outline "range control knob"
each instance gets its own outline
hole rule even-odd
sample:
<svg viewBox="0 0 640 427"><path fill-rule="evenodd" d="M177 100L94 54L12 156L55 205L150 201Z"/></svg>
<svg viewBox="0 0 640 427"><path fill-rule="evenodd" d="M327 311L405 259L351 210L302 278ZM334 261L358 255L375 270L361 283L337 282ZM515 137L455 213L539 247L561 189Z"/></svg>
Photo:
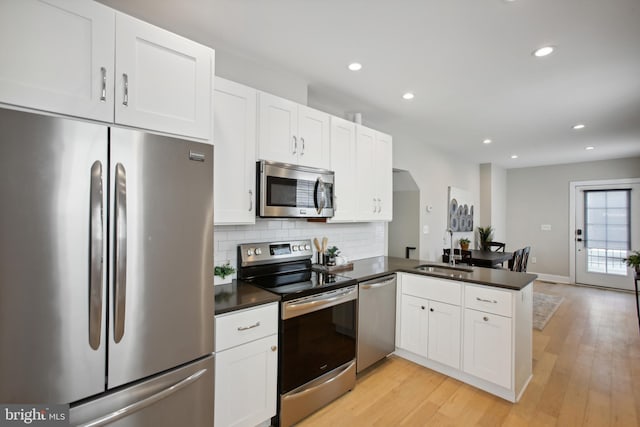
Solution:
<svg viewBox="0 0 640 427"><path fill-rule="evenodd" d="M262 252L261 248L256 248L255 250L255 254L257 255L261 255L262 253Z"/></svg>
<svg viewBox="0 0 640 427"><path fill-rule="evenodd" d="M296 252L299 249L297 245L293 245L292 247L292 251Z"/></svg>
<svg viewBox="0 0 640 427"><path fill-rule="evenodd" d="M252 256L254 252L254 249L253 248L249 248L247 251L247 255L250 256Z"/></svg>
<svg viewBox="0 0 640 427"><path fill-rule="evenodd" d="M307 252L308 251L311 249L311 246L308 244L305 244L304 248Z"/></svg>

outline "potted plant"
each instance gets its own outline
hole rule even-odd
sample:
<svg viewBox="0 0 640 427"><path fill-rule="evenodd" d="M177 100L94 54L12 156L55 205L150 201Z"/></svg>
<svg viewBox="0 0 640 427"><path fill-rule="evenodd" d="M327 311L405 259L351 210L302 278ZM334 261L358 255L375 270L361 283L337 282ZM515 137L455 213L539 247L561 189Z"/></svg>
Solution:
<svg viewBox="0 0 640 427"><path fill-rule="evenodd" d="M214 283L215 285L231 283L232 279L232 275L236 272L235 268L231 266L229 261L225 262L227 263L217 266L215 266L214 271Z"/></svg>
<svg viewBox="0 0 640 427"><path fill-rule="evenodd" d="M489 244L492 240L493 236L493 229L491 225L484 227L480 227L482 226L477 227L478 234L481 247L482 250L490 250Z"/></svg>
<svg viewBox="0 0 640 427"><path fill-rule="evenodd" d="M466 238L460 238L459 240L459 244L461 248L461 250L465 250L465 251L469 249L470 240Z"/></svg>
<svg viewBox="0 0 640 427"><path fill-rule="evenodd" d="M327 266L335 266L336 264L336 258L340 253L339 247L333 246L329 248L328 248L326 252L326 262Z"/></svg>
<svg viewBox="0 0 640 427"><path fill-rule="evenodd" d="M623 261L625 261L626 265L635 269L636 275L640 275L640 251L636 250L635 251L631 251L627 258L624 258Z"/></svg>

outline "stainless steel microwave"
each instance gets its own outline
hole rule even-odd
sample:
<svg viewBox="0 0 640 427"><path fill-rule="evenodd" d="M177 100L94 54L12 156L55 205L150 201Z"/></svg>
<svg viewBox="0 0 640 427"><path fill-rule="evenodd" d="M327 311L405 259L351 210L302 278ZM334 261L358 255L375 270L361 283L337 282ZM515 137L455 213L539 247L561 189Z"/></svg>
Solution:
<svg viewBox="0 0 640 427"><path fill-rule="evenodd" d="M334 214L334 172L326 170L289 164L266 161L257 161L257 204L259 208L257 213L260 217L283 218L331 218Z"/></svg>

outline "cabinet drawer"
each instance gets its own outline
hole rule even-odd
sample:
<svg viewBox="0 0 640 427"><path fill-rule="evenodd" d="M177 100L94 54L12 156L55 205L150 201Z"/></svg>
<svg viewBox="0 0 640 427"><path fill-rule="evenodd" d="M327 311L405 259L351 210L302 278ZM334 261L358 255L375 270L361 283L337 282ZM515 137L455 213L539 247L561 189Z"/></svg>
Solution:
<svg viewBox="0 0 640 427"><path fill-rule="evenodd" d="M459 306L461 303L461 284L456 282L417 275L408 274L404 274L402 280L402 293L432 300L451 304Z"/></svg>
<svg viewBox="0 0 640 427"><path fill-rule="evenodd" d="M242 344L274 334L278 334L278 302L254 308L216 316L215 321L215 350L218 352Z"/></svg>
<svg viewBox="0 0 640 427"><path fill-rule="evenodd" d="M465 307L486 312L508 317L512 317L512 294L507 291L498 290L494 288L471 286L466 286L465 295Z"/></svg>

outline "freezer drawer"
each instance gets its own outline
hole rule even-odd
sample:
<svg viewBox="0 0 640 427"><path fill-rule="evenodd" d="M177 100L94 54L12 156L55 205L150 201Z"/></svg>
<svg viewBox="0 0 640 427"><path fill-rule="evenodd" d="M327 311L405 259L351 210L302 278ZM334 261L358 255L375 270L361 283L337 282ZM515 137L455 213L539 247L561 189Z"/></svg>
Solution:
<svg viewBox="0 0 640 427"><path fill-rule="evenodd" d="M211 355L198 361L106 395L102 397L71 406L70 413L70 425L75 426L97 426L108 425L112 427L173 427L178 426L211 427L214 421L214 356Z"/></svg>
<svg viewBox="0 0 640 427"><path fill-rule="evenodd" d="M357 369L358 373L395 351L396 288L396 275L391 275L365 282L359 283L358 309Z"/></svg>

